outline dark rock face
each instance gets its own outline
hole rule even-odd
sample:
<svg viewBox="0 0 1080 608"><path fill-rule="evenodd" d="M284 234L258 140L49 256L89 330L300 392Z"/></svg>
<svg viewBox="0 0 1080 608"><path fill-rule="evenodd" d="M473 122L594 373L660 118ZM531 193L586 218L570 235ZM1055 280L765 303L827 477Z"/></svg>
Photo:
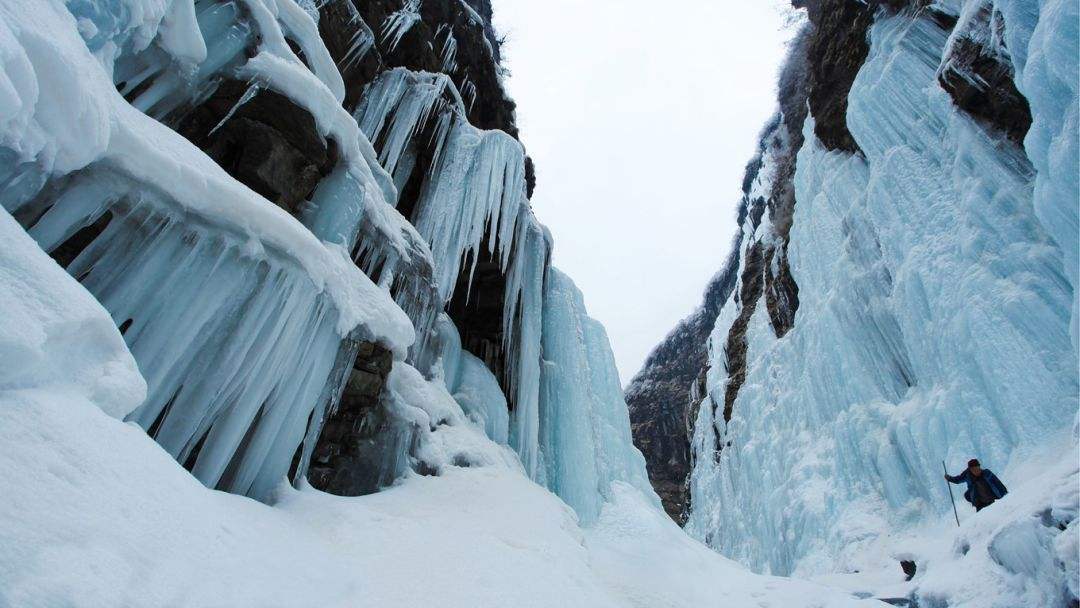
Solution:
<svg viewBox="0 0 1080 608"><path fill-rule="evenodd" d="M379 345L369 342L362 342L338 407L326 420L314 451L307 478L314 488L337 495L354 496L372 493L394 480L384 479L381 467L375 465L382 462L387 453L387 446L383 445L383 432L388 424L387 412L381 400L384 386L393 362L392 353Z"/></svg>
<svg viewBox="0 0 1080 608"><path fill-rule="evenodd" d="M326 0L319 8L319 30L320 36L342 76L346 89L345 99L343 105L350 112L354 110L358 104L364 89L385 67L382 57L375 47L376 35L362 18L357 8L351 0Z"/></svg>
<svg viewBox="0 0 1080 608"><path fill-rule="evenodd" d="M998 50L990 48L984 42L995 38L1002 39L1005 26L1003 18L990 6L984 6L964 28L951 47L938 77L939 84L948 92L957 106L988 127L1004 133L1013 142L1021 145L1032 121L1029 104L1016 88L1011 61Z"/></svg>
<svg viewBox="0 0 1080 608"><path fill-rule="evenodd" d="M814 27L808 47L809 83L809 109L815 120L815 134L827 149L855 152L859 149L846 125L847 97L853 82L869 51L868 30L873 20L873 8L857 0L821 0L807 3L809 18Z"/></svg>
<svg viewBox="0 0 1080 608"><path fill-rule="evenodd" d="M510 411L514 408L514 391L510 390L509 378L504 349L503 309L506 286L506 279L496 258L490 253L486 242L481 244L479 257L474 271L470 272L471 260L467 261L446 311L459 331L462 347L484 362L499 381L505 395Z"/></svg>
<svg viewBox="0 0 1080 608"><path fill-rule="evenodd" d="M734 258L729 260L724 269L711 280L705 291L703 303L693 314L681 322L650 355L641 371L633 378L625 392L635 444L644 454L650 480L660 497L667 513L680 525L685 522L689 497L686 481L690 470L690 440L695 413L688 413L688 405L700 405L691 403L689 389L702 372L707 362L707 339L723 304L734 287L738 265L737 249Z"/></svg>
<svg viewBox="0 0 1080 608"><path fill-rule="evenodd" d="M902 570L906 576L906 581L911 581L914 577L917 571L917 566L916 562L909 560L902 560L900 563Z"/></svg>
<svg viewBox="0 0 1080 608"><path fill-rule="evenodd" d="M727 363L728 381L724 395L723 418L726 423L730 421L735 400L741 387L745 380L747 343L746 338L747 327L763 291L765 258L760 243L755 243L747 253L740 282L741 286L737 296L740 312L728 333L725 349ZM717 441L722 436L718 432Z"/></svg>
<svg viewBox="0 0 1080 608"><path fill-rule="evenodd" d="M259 90L252 98L240 103L250 89L246 83L228 79L205 102L190 112L178 125L177 131L203 150L236 179L291 213L296 211L299 204L308 198L321 178L332 170L337 160L337 152L333 144L319 135L314 118L282 95L269 90Z"/></svg>
<svg viewBox="0 0 1080 608"><path fill-rule="evenodd" d="M798 287L791 272L788 260L786 244L778 249L770 249L765 260L765 288L766 304L772 326L777 338L782 338L794 327L795 315L799 305L798 294Z"/></svg>

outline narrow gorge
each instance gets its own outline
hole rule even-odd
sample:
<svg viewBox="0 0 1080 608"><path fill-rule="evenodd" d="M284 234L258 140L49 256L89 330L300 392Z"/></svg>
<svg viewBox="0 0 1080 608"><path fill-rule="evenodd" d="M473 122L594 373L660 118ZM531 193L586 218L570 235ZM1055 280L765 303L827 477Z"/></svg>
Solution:
<svg viewBox="0 0 1080 608"><path fill-rule="evenodd" d="M587 294L552 263L559 240L531 204L545 177L529 155L492 0L0 0L0 488L0 607L431 606L641 607L754 606L1077 606L1080 497L1078 454L1078 9L1071 0L796 0L789 9L800 24L779 74L777 108L746 168L731 254L708 283L702 304L657 347L624 391L607 331L586 309ZM953 529L940 471L977 454L1010 481L1011 496ZM904 581L899 562L920 568Z"/></svg>

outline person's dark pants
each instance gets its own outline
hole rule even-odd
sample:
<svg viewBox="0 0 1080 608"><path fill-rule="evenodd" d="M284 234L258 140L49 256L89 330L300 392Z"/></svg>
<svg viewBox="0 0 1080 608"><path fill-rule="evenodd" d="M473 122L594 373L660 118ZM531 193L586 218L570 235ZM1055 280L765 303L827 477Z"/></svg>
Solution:
<svg viewBox="0 0 1080 608"><path fill-rule="evenodd" d="M991 501L991 502L983 504L978 504L974 505L976 510L976 512L978 512L985 508L989 506L994 502L996 501Z"/></svg>

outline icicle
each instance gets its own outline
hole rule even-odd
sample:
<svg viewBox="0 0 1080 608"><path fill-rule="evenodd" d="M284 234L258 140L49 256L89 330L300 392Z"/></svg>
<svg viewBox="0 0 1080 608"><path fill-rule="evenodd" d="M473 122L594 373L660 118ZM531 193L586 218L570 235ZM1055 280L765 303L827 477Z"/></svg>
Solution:
<svg viewBox="0 0 1080 608"><path fill-rule="evenodd" d="M256 96L260 90L258 86L253 84L245 92L240 98L219 122L208 132L207 137L212 135L229 120L231 119L237 110Z"/></svg>
<svg viewBox="0 0 1080 608"><path fill-rule="evenodd" d="M63 243L77 231L95 222L106 210L110 204L124 194L123 190L107 180L88 171L73 178L52 206L35 224L29 232L44 250L51 251Z"/></svg>
<svg viewBox="0 0 1080 608"><path fill-rule="evenodd" d="M470 419L483 428L488 437L499 444L507 445L508 441L509 412L506 399L496 377L480 359L463 349L457 328L447 314L439 314L434 329L436 336L421 363L431 370L430 376L440 381Z"/></svg>
<svg viewBox="0 0 1080 608"><path fill-rule="evenodd" d="M435 39L444 36L441 52L441 68L442 72L449 74L453 72L457 69L456 57L457 49L457 42L454 36L452 27L447 24L442 24L436 32Z"/></svg>
<svg viewBox="0 0 1080 608"><path fill-rule="evenodd" d="M477 90L475 84L466 75L463 80L463 84L461 88L461 96L464 101L467 112L471 112L477 98Z"/></svg>
<svg viewBox="0 0 1080 608"><path fill-rule="evenodd" d="M374 48L375 42L375 37L368 26L353 7L354 12L352 18L353 22L358 26L356 31L351 39L338 67L340 71L344 72L359 62Z"/></svg>
<svg viewBox="0 0 1080 608"><path fill-rule="evenodd" d="M28 230L46 250L55 249L79 228L88 225L108 209L113 217L67 269L105 306L124 329L125 339L150 387L146 401L129 415L206 485L263 498L284 478L306 434L317 433L326 410L337 399L343 382L339 314L332 298L289 258L263 248L258 255L245 238L189 215L179 216L173 203L134 185L126 178L100 168L92 168L63 182L62 186L33 204L47 209ZM326 217L348 213L325 203Z"/></svg>
<svg viewBox="0 0 1080 608"><path fill-rule="evenodd" d="M508 270L514 237L527 234L523 223L519 230L519 219L529 217L524 177L524 154L519 143L501 131L479 131L464 118L464 106L451 81L444 74L418 74L399 68L382 75L369 86L355 117L369 139L378 144L380 162L402 184L413 170L425 170L425 180L412 217L419 240L429 242L432 264L422 275L422 283L399 293L398 300L416 322L419 336L414 352L422 348L436 311L453 295L463 258L471 257L475 265L484 236L492 234L488 242L491 254L497 246L502 270ZM364 266L369 275L391 257L378 252L379 244L361 241L367 261ZM415 145L430 145L432 165L424 168L416 167L407 151ZM434 302L425 296L419 306L401 298L401 293L427 293L432 284L439 290ZM417 142L419 133L431 133L430 141Z"/></svg>
<svg viewBox="0 0 1080 608"><path fill-rule="evenodd" d="M441 158L422 190L413 219L418 231L430 244L436 263L437 281L445 301L449 301L461 269L462 259L470 256L475 266L482 240L490 231L489 247L500 247L500 263L503 270L507 267L519 209L528 204L525 194L524 155L518 142L501 131L480 131L463 121L457 121L454 126L441 153Z"/></svg>
<svg viewBox="0 0 1080 608"><path fill-rule="evenodd" d="M428 332L444 302L449 301L462 271L472 273L485 236L489 253L495 254L507 278L503 317L504 350L507 362L507 392L514 398L515 408L508 439L521 456L531 477L541 477L538 431L538 394L540 386L540 321L544 274L550 249L550 238L529 211L524 176L524 153L519 143L502 132L478 130L468 123L462 99L446 75L417 73L398 68L381 76L369 86L355 115L367 137L378 145L381 163L402 184L414 170L424 171L424 181L412 217L419 238L429 242L433 264L424 268L423 299L400 297L408 291L398 292L397 300L418 326L418 340L411 357L424 352ZM364 267L370 276L379 264L398 264L391 256L377 253L379 246L362 237L362 248L369 253ZM433 160L430 167L413 167L412 147L426 146ZM473 266L462 269L464 259L471 259Z"/></svg>
<svg viewBox="0 0 1080 608"><path fill-rule="evenodd" d="M387 51L392 52L400 43L405 34L420 20L419 10L422 0L407 0L402 9L391 14L383 25L382 30L383 41L389 44Z"/></svg>
<svg viewBox="0 0 1080 608"><path fill-rule="evenodd" d="M191 70L171 62L170 57L155 45L138 54L125 54L118 58L113 78L121 93L126 96L139 92L131 101L132 105L159 120L165 120L182 108L189 107L215 90L221 79L244 60L244 50L253 37L251 26L243 20L234 2L201 2L195 17L203 38L207 43L206 57Z"/></svg>
<svg viewBox="0 0 1080 608"><path fill-rule="evenodd" d="M456 90L448 77L442 74L414 73L399 67L381 75L366 90L361 104L355 114L357 122L370 141L379 143L379 160L383 167L397 178L399 174L398 164L415 136L423 131L432 115L439 118L432 136L436 149L440 148L447 135L460 103Z"/></svg>

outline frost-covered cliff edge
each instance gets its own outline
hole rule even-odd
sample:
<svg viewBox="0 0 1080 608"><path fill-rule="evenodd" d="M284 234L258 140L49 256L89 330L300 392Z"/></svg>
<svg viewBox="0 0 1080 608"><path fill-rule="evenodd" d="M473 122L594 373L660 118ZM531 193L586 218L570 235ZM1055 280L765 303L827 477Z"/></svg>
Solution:
<svg viewBox="0 0 1080 608"><path fill-rule="evenodd" d="M781 75L779 115L763 132L759 155L749 166L739 218L741 227L729 264L738 279L713 321L705 364L697 374L664 372L664 352L698 349L681 325L655 353L628 392L632 420L649 407L687 421L690 458L688 531L721 552L762 571L804 574L866 572L912 558L924 569L902 592L931 605L1070 605L1077 597L1077 286L1078 282L1077 13L1076 3L990 1L876 2L821 1L795 3L809 15ZM973 455L1019 485L1002 504L964 521L958 533L937 525L953 517L940 471L943 459L954 473ZM675 378L684 398L642 405L634 395ZM636 437L651 464L653 438ZM965 587L945 573L962 571L970 577ZM696 315L713 316L709 305Z"/></svg>

